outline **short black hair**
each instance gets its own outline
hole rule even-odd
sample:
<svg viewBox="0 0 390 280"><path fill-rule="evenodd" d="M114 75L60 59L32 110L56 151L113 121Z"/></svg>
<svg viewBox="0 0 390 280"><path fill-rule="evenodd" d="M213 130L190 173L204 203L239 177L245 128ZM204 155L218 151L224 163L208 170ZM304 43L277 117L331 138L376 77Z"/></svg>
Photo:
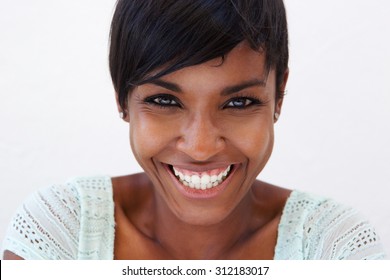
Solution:
<svg viewBox="0 0 390 280"><path fill-rule="evenodd" d="M134 87L143 84L172 72L188 66L200 64L218 57L223 57L238 44L246 40L255 51L265 51L267 69L276 68L276 98L282 98L284 93L279 89L283 82L283 76L288 67L288 36L286 14L283 0L118 0L111 24L109 64L112 80L122 109L126 108L128 95ZM160 71L151 76L151 71Z"/></svg>

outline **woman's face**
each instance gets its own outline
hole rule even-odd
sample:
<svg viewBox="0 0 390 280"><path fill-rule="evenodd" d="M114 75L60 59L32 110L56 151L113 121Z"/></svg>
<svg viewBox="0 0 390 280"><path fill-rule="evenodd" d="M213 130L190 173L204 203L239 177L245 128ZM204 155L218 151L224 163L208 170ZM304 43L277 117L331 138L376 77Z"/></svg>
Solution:
<svg viewBox="0 0 390 280"><path fill-rule="evenodd" d="M130 95L128 105L128 120L130 124L130 141L134 155L153 183L157 196L177 218L187 223L201 225L215 224L226 218L250 192L252 185L270 157L274 139L274 112L280 112L281 102L275 103L275 71L267 72L264 67L265 59L264 55L254 51L245 43L241 43L228 54L223 62L220 58L176 71L150 83L139 86Z"/></svg>

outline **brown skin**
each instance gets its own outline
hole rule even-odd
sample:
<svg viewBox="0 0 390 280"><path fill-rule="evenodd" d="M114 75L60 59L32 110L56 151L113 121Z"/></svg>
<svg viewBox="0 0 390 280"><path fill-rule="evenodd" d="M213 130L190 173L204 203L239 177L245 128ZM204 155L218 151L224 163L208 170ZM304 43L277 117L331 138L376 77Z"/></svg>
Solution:
<svg viewBox="0 0 390 280"><path fill-rule="evenodd" d="M112 178L116 221L114 252L115 259L273 259L277 237L278 227L284 206L291 191L256 180L271 155L274 139L275 112L280 114L283 99L276 100L275 70L264 71L264 54L254 51L244 41L228 54L221 65L221 59L215 59L199 65L188 67L162 77L159 84L151 83L138 86L130 95L125 119L130 125L130 141L135 157L146 173ZM235 171L229 177L229 185L212 198L194 198L183 196L177 181L166 167L168 165L199 172L232 165ZM288 75L286 70L284 82L278 90L284 90ZM4 259L15 257L7 251ZM173 106L162 107L163 101ZM160 94L164 94L164 99L156 98ZM263 105L258 105L253 100L259 100Z"/></svg>
<svg viewBox="0 0 390 280"><path fill-rule="evenodd" d="M24 260L24 259L10 251L6 250L5 249L3 256L3 260Z"/></svg>
<svg viewBox="0 0 390 280"><path fill-rule="evenodd" d="M182 69L161 78L160 82L141 85L130 94L125 120L130 123L130 141L134 155L147 175L142 174L114 179L114 189L116 205L116 222L115 259L273 259L277 236L277 229L285 202L291 191L279 188L256 180L271 154L273 145L275 114L281 111L282 99L276 100L275 70L268 72L264 70L265 55L252 50L244 41L231 51L222 63L221 59L215 59L202 64ZM180 192L166 165L170 165L199 172L225 166L234 164L235 170L227 187L215 197L206 199L188 198ZM264 104L260 106L254 104L250 98L261 100ZM280 87L283 92L288 75L286 70L284 82ZM160 107L163 101L173 106ZM263 81L263 83L247 84L254 81ZM247 106L235 106L244 102ZM234 86L246 84L239 89ZM163 94L163 99L156 97Z"/></svg>
<svg viewBox="0 0 390 280"><path fill-rule="evenodd" d="M238 226L230 224L230 219L211 226L192 226L181 222L176 219L159 221L154 200L154 188L145 174L141 173L135 175L113 178L115 208L116 230L114 251L115 259L273 259L277 236L278 226L284 205L291 191L284 189L256 180L251 191L253 196L258 198L251 212L241 217L242 222ZM170 232L168 238L159 232ZM130 189L129 186L137 186Z"/></svg>

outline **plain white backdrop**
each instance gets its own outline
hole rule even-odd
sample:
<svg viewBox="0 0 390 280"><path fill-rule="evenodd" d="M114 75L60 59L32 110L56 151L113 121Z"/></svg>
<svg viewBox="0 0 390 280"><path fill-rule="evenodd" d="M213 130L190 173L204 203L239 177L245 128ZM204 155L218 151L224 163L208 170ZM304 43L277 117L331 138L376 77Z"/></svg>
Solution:
<svg viewBox="0 0 390 280"><path fill-rule="evenodd" d="M358 209L375 225L389 255L390 251L390 113L390 2L386 0L286 0L290 34L290 77L281 117L275 128L276 138L273 156L259 178L284 187L298 189L327 196ZM0 241L4 236L6 227L18 205L32 192L41 187L64 182L74 176L107 175L114 176L142 171L132 156L128 140L128 127L118 116L108 69L108 33L115 0L55 0L0 0Z"/></svg>

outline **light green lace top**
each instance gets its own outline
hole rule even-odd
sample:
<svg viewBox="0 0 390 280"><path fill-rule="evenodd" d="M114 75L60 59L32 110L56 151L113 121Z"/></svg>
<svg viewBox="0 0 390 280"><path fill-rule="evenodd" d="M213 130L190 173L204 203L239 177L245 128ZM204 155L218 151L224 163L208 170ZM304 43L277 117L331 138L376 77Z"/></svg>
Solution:
<svg viewBox="0 0 390 280"><path fill-rule="evenodd" d="M75 179L63 185L57 185L37 191L19 208L10 224L3 244L2 251L7 250L11 251L25 259L113 259L114 253L115 222L114 217L114 206L111 181L110 177L92 177ZM385 255L378 238L372 226L353 209L339 204L330 199L326 199L297 191L293 191L286 203L279 226L277 244L275 248L274 259L292 259L296 260L309 259L384 259Z"/></svg>

